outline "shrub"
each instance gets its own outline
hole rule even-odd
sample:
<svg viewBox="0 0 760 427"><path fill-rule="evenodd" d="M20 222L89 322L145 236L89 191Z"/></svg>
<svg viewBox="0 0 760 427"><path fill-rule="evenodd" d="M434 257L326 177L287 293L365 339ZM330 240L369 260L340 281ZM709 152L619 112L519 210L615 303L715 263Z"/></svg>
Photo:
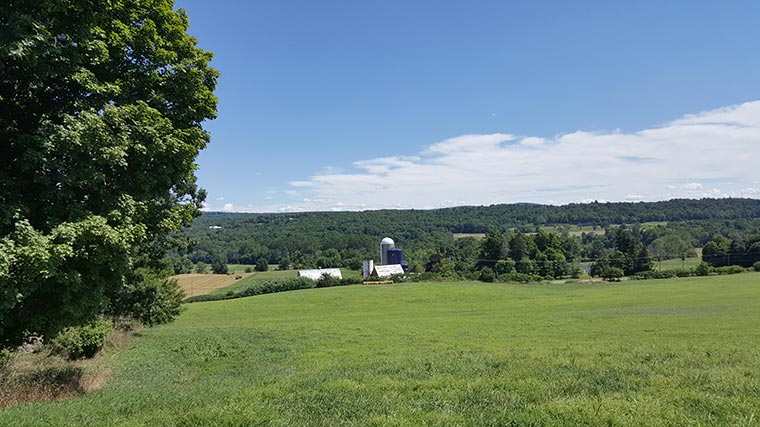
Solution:
<svg viewBox="0 0 760 427"><path fill-rule="evenodd" d="M495 281L496 277L495 273L492 269L488 267L485 267L481 270L479 278L480 281L490 283Z"/></svg>
<svg viewBox="0 0 760 427"><path fill-rule="evenodd" d="M712 271L719 275L723 275L734 274L744 273L746 270L742 267L738 265L730 265L732 266L717 267L712 269Z"/></svg>
<svg viewBox="0 0 760 427"><path fill-rule="evenodd" d="M695 274L695 269L677 269L673 270L674 274L678 277L687 277L694 276Z"/></svg>
<svg viewBox="0 0 760 427"><path fill-rule="evenodd" d="M605 280L610 281L617 281L624 276L624 271L618 267L606 266L601 268L597 275L601 277Z"/></svg>
<svg viewBox="0 0 760 427"><path fill-rule="evenodd" d="M698 276L707 276L711 273L712 268L709 264L703 261L696 267L695 268L695 274Z"/></svg>
<svg viewBox="0 0 760 427"><path fill-rule="evenodd" d="M646 271L637 273L632 277L637 280L662 279L673 278L677 275L675 270L666 270L664 271Z"/></svg>
<svg viewBox="0 0 760 427"><path fill-rule="evenodd" d="M14 352L6 348L0 348L0 374L3 374L5 370L10 364L15 354Z"/></svg>
<svg viewBox="0 0 760 427"><path fill-rule="evenodd" d="M516 272L504 274L498 276L498 280L501 282L516 282L523 283L534 282L538 282L543 279L540 275L522 273Z"/></svg>
<svg viewBox="0 0 760 427"><path fill-rule="evenodd" d="M268 271L268 260L264 258L259 258L255 266L255 270L261 272Z"/></svg>
<svg viewBox="0 0 760 427"><path fill-rule="evenodd" d="M494 268L496 273L500 275L515 272L515 266L516 264L514 260L510 258L511 259L500 260L495 264Z"/></svg>
<svg viewBox="0 0 760 427"><path fill-rule="evenodd" d="M752 267L756 272L760 272L760 261L758 261L754 263Z"/></svg>
<svg viewBox="0 0 760 427"><path fill-rule="evenodd" d="M91 358L101 350L112 328L111 322L103 320L99 320L88 324L67 328L56 336L51 343L51 349L53 353L65 356L70 359Z"/></svg>
<svg viewBox="0 0 760 427"><path fill-rule="evenodd" d="M212 301L226 300L229 299L238 298L237 293L229 292L225 294L216 294L196 295L185 299L185 303L205 302Z"/></svg>
<svg viewBox="0 0 760 427"><path fill-rule="evenodd" d="M393 275L391 278L395 283L411 283L427 281L442 281L451 280L451 278L446 277L442 277L436 273L422 271L424 272L413 273L409 273Z"/></svg>
<svg viewBox="0 0 760 427"><path fill-rule="evenodd" d="M253 269L249 266L247 266L244 271L246 272L244 273L252 273L253 271Z"/></svg>
<svg viewBox="0 0 760 427"><path fill-rule="evenodd" d="M288 278L286 279L275 279L260 283L253 284L245 288L238 292L229 292L225 294L211 294L194 296L186 299L185 302L190 303L196 302L213 301L232 299L252 296L273 293L302 289L307 289L316 287L316 282L306 278Z"/></svg>
<svg viewBox="0 0 760 427"><path fill-rule="evenodd" d="M146 325L164 324L170 322L179 315L182 309L182 301L185 295L175 279L164 279L151 275L146 275L137 283L126 287L113 297L108 313L115 316L131 317Z"/></svg>
<svg viewBox="0 0 760 427"><path fill-rule="evenodd" d="M357 284L361 284L363 280L362 278L345 278L339 279L329 275L325 274L316 282L316 287L319 288L338 286L344 286Z"/></svg>
<svg viewBox="0 0 760 427"><path fill-rule="evenodd" d="M316 281L316 287L319 288L338 286L340 286L341 279L325 273Z"/></svg>
<svg viewBox="0 0 760 427"><path fill-rule="evenodd" d="M221 258L217 259L212 263L211 268L213 274L226 274L230 271L229 270L227 263L220 257Z"/></svg>

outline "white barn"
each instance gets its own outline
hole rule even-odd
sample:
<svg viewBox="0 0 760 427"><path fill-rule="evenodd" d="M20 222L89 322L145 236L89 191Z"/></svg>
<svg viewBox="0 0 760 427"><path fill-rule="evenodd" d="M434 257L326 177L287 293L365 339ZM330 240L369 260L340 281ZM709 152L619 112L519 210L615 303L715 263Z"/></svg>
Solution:
<svg viewBox="0 0 760 427"><path fill-rule="evenodd" d="M404 270L400 264L393 264L389 265L376 265L372 270L370 276L375 277L389 277L396 274L403 274Z"/></svg>
<svg viewBox="0 0 760 427"><path fill-rule="evenodd" d="M329 268L325 269L319 269L303 270L299 270L297 277L304 277L316 281L320 279L325 274L333 277L338 279L342 279L342 274L340 268Z"/></svg>

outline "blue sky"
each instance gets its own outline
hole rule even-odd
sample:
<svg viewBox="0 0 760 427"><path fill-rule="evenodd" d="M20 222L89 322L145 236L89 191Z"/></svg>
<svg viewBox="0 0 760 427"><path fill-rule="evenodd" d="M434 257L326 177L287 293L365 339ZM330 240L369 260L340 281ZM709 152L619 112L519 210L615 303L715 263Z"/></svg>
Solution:
<svg viewBox="0 0 760 427"><path fill-rule="evenodd" d="M753 162L760 158L760 56L756 54L760 31L760 1L519 2L499 1L456 2L434 1L233 1L179 0L175 6L187 9L193 34L202 48L215 52L213 64L222 74L218 84L219 118L206 124L213 141L199 157L199 182L209 193L207 209L261 212L393 208L417 208L523 202L560 204L593 200L658 200L676 197L760 197L760 177Z"/></svg>

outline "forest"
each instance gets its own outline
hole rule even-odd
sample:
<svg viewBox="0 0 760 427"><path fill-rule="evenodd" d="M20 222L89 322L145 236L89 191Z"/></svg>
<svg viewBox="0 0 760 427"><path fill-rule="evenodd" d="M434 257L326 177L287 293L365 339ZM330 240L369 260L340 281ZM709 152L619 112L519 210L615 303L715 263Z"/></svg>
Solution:
<svg viewBox="0 0 760 427"><path fill-rule="evenodd" d="M444 275L464 275L485 268L500 272L556 277L577 276L580 263L594 263L599 268L614 266L627 275L651 269L655 261L696 256L695 248L705 247L709 255L712 246L719 245L722 254L740 250L741 245L730 242L743 242L760 231L760 201L751 199L678 199L660 202L571 204L563 206L520 204L423 210L390 210L355 212L323 212L258 214L206 212L182 233L190 242L187 250L174 250L170 255L175 273L188 272L197 263L276 264L283 268L345 267L359 270L363 259L377 258L379 241L388 235L402 248L413 272L431 271ZM751 265L758 260L747 254L744 264ZM714 266L727 265L716 261Z"/></svg>

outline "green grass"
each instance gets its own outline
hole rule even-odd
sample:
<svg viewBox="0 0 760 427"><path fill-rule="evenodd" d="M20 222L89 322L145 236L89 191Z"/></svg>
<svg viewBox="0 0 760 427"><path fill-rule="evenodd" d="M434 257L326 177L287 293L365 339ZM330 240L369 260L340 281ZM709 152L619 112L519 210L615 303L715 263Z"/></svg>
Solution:
<svg viewBox="0 0 760 427"><path fill-rule="evenodd" d="M228 271L231 273L241 273L245 272L246 268L250 268L253 272L256 266L252 264L228 264ZM272 268L276 268L276 266L270 266L270 270Z"/></svg>
<svg viewBox="0 0 760 427"><path fill-rule="evenodd" d="M236 292L241 290L253 284L260 283L273 279L277 279L297 277L298 270L271 270L264 272L257 272L255 271L249 276L237 281L232 285L214 290L210 294L224 294L231 291ZM342 268L341 271L343 277L361 277L362 272Z"/></svg>
<svg viewBox="0 0 760 427"><path fill-rule="evenodd" d="M701 259L697 257L691 257L684 260L678 259L674 259L659 261L653 261L653 264L656 270L663 271L680 269L684 268L686 269L690 269L694 268L700 264Z"/></svg>
<svg viewBox="0 0 760 427"><path fill-rule="evenodd" d="M429 283L312 289L218 302L192 304L175 323L143 331L132 348L113 357L113 376L104 389L72 400L19 406L0 411L0 425L152 425L175 426L212 425L338 426L343 425L721 425L742 426L757 425L760 417L760 273L742 275L628 282L614 285L524 285L468 283Z"/></svg>
<svg viewBox="0 0 760 427"><path fill-rule="evenodd" d="M297 275L297 271L293 270L271 270L264 272L260 272L254 271L251 275L244 278L227 287L219 288L211 292L211 294L223 294L229 291L238 291L254 283L260 283L269 280L274 279L294 277Z"/></svg>

